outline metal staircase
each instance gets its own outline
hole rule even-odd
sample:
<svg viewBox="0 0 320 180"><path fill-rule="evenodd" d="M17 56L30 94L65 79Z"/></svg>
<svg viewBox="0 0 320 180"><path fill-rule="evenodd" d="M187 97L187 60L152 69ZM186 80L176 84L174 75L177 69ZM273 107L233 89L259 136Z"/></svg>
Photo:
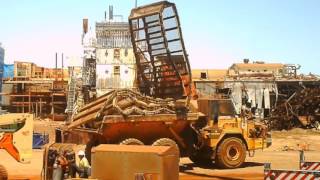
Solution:
<svg viewBox="0 0 320 180"><path fill-rule="evenodd" d="M76 79L74 75L71 75L69 84L68 89L68 97L67 104L66 113L72 113L74 108L76 97L75 98L76 90Z"/></svg>

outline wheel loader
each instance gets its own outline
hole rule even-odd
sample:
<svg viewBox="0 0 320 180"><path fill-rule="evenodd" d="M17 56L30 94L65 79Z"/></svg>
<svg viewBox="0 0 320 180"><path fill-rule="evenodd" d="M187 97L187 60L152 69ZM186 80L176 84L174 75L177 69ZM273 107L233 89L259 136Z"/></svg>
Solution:
<svg viewBox="0 0 320 180"><path fill-rule="evenodd" d="M56 130L56 142L61 144L52 145L52 153L59 150L63 143L86 144L86 156L90 162L91 148L101 144L149 145L176 146L180 149L180 157L188 157L197 164L216 162L221 168L236 168L242 166L248 151L251 156L255 150L268 147L272 143L266 126L241 114L236 114L232 99L210 97L196 99L197 95L191 77L191 70L182 35L179 18L175 4L166 1L162 1L148 5L134 8L129 17L131 39L136 60L137 72L138 91L126 89L113 90L80 108L73 114L71 123ZM44 157L45 162L49 162L50 153ZM51 163L43 169L52 169Z"/></svg>
<svg viewBox="0 0 320 180"><path fill-rule="evenodd" d="M254 151L258 149L263 149L271 146L271 135L266 126L262 123L244 113L240 114L237 114L232 100L223 98L207 98L198 100L199 111L206 114L207 120L206 126L198 130L201 138L202 144L197 148L196 152L189 157L194 163L199 164L211 163L213 161L221 168L239 168L244 162L248 151L250 156L254 156Z"/></svg>
<svg viewBox="0 0 320 180"><path fill-rule="evenodd" d="M32 153L32 147L33 125L33 115L24 113L10 113L6 114L0 114L0 148L5 150L17 161L23 163L29 163L31 159ZM5 180L8 178L8 174L4 166L5 162L0 161L0 179Z"/></svg>

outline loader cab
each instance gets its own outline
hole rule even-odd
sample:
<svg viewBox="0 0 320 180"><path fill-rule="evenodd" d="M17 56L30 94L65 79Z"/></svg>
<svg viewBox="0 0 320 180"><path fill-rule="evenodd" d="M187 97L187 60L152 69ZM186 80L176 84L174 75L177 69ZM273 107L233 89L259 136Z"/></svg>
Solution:
<svg viewBox="0 0 320 180"><path fill-rule="evenodd" d="M236 117L236 111L233 103L231 99L199 99L198 102L198 107L199 111L205 114L208 118L208 124L210 124L217 125L220 121L229 120L234 120Z"/></svg>
<svg viewBox="0 0 320 180"><path fill-rule="evenodd" d="M24 127L26 119L19 119L13 122L6 122L4 123L0 122L0 132L13 133L18 131L23 127Z"/></svg>
<svg viewBox="0 0 320 180"><path fill-rule="evenodd" d="M218 116L228 116L235 117L236 115L236 113L234 105L230 99L222 99L218 100L209 100L210 106L211 104L210 110L211 108L212 112L211 114L216 114Z"/></svg>

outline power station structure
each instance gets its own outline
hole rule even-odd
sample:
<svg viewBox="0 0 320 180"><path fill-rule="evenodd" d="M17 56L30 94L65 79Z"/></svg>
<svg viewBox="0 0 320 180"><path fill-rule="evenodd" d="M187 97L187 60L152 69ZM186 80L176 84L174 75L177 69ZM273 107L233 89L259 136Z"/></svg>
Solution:
<svg viewBox="0 0 320 180"><path fill-rule="evenodd" d="M134 53L133 51L129 29L129 23L123 21L123 17L120 15L115 15L113 12L113 6L109 6L109 10L108 17L106 12L103 20L95 23L95 31L90 28L88 19L83 19L83 32L82 36L83 56L83 64L81 72L81 79L77 78L71 67L68 96L68 104L66 112L70 114L81 106L86 102L90 102L94 98L99 97L113 90L122 88L135 89L136 70Z"/></svg>
<svg viewBox="0 0 320 180"><path fill-rule="evenodd" d="M113 89L126 88L134 88L135 70L136 72L135 63L135 59L132 46L129 29L129 23L123 21L122 15L113 15L113 6L109 6L109 16L105 15L105 20L95 23L95 33L90 28L88 31L88 19L83 20L84 34L83 44L85 53L84 60L84 66L87 74L93 66L95 60L95 73L95 79L91 78L87 75L85 79L88 85L95 87L98 97Z"/></svg>

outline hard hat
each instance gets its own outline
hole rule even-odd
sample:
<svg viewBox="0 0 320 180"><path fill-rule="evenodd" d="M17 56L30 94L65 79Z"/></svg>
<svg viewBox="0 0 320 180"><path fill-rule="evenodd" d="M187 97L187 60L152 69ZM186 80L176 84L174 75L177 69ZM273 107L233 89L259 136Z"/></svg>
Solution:
<svg viewBox="0 0 320 180"><path fill-rule="evenodd" d="M79 156L85 156L85 152L83 150L79 150L77 154Z"/></svg>

